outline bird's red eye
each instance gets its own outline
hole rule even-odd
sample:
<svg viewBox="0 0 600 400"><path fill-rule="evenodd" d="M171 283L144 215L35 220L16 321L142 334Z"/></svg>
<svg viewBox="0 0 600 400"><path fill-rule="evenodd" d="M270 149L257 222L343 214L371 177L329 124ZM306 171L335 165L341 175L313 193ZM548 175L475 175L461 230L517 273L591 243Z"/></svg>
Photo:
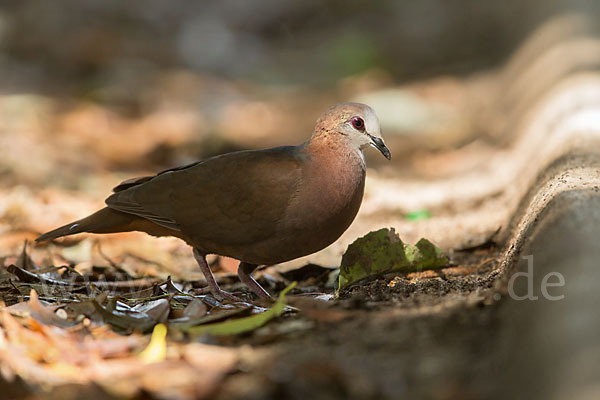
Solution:
<svg viewBox="0 0 600 400"><path fill-rule="evenodd" d="M365 126L364 121L362 118L356 116L351 119L351 123L354 128L360 131L364 131Z"/></svg>

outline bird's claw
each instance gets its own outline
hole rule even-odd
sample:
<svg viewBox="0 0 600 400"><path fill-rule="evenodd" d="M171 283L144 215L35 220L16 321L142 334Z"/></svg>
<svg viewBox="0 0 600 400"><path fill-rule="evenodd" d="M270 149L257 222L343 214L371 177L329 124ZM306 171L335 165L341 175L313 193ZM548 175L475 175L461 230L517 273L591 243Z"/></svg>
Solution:
<svg viewBox="0 0 600 400"><path fill-rule="evenodd" d="M243 302L244 300L224 290L220 289L216 290L211 290L211 294L217 298L218 300L222 300L224 299L229 300L233 302Z"/></svg>

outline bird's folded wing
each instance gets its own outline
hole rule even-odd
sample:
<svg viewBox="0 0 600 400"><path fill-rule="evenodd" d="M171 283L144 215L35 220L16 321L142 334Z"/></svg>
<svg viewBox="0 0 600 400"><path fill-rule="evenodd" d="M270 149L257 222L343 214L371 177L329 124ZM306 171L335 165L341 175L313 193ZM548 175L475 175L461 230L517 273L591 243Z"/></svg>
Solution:
<svg viewBox="0 0 600 400"><path fill-rule="evenodd" d="M175 221L162 217L157 214L151 213L135 200L134 195L135 191L130 190L121 195L109 197L106 202L109 207L113 209L142 217L150 220L159 225L179 231L180 227ZM155 178L160 175L174 171L179 171L196 166L200 162L196 162L191 164L179 167L168 169L153 176L145 176L127 179L113 188L113 192L122 192L134 187L138 186Z"/></svg>
<svg viewBox="0 0 600 400"><path fill-rule="evenodd" d="M156 177L157 176L168 172L184 170L195 166L202 162L194 162L194 163L186 165L165 170L153 176L146 176L131 178L121 182L120 184L113 188L113 192L117 192L122 191L131 187L139 185L148 181Z"/></svg>
<svg viewBox="0 0 600 400"><path fill-rule="evenodd" d="M145 209L143 205L139 204L134 200L129 199L126 197L132 196L134 191L130 193L124 193L121 191L117 192L124 194L117 196L113 195L106 200L106 203L110 208L130 214L133 214L142 217L167 228L179 231L181 230L180 226L173 220L166 218ZM130 196L123 196L128 195Z"/></svg>
<svg viewBox="0 0 600 400"><path fill-rule="evenodd" d="M122 191L131 187L136 186L142 183L146 182L151 179L155 177L153 176L142 176L144 177L139 177L128 179L122 182L118 185L113 188L113 192L117 192Z"/></svg>
<svg viewBox="0 0 600 400"><path fill-rule="evenodd" d="M228 244L252 243L273 235L278 224L283 218L290 200L296 193L302 177L303 153L294 146L274 149L233 153L217 157L179 169L169 170L149 179L114 193L105 202L110 208L142 217L167 228L183 231L189 236Z"/></svg>

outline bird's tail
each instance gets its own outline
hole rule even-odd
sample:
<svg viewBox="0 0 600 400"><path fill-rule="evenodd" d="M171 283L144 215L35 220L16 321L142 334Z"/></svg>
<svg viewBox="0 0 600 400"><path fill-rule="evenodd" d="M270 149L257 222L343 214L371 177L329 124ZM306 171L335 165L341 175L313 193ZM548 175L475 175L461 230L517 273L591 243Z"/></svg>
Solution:
<svg viewBox="0 0 600 400"><path fill-rule="evenodd" d="M130 223L134 217L132 215L113 210L106 207L78 221L72 222L63 226L43 234L36 239L36 242L49 241L61 237L84 232L95 233L106 233L117 232L121 230Z"/></svg>

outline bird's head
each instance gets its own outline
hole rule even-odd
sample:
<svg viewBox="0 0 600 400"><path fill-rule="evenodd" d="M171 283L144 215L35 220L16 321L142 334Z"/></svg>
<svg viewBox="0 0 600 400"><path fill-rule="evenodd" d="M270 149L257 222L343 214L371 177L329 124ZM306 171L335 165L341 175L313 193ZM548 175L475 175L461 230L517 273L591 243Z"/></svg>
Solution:
<svg viewBox="0 0 600 400"><path fill-rule="evenodd" d="M379 150L388 160L391 159L391 153L385 144L381 135L379 120L373 109L367 105L359 103L340 103L323 113L317 122L315 130L315 135L342 135L354 147L361 150L370 145Z"/></svg>

